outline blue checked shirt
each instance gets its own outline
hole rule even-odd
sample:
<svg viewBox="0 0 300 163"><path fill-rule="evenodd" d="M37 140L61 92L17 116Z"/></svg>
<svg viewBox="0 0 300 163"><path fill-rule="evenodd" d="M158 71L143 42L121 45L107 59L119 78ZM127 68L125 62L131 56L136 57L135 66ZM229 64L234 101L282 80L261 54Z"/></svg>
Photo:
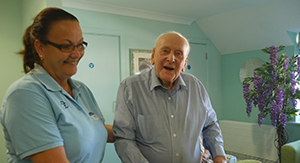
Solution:
<svg viewBox="0 0 300 163"><path fill-rule="evenodd" d="M204 87L200 81L192 75L181 73L174 83L172 93L168 89L162 86L157 76L154 67L151 71L130 77L121 82L118 92L113 130L114 134L118 138L115 144L116 151L124 163L144 163L200 163L201 159L201 153L200 136L202 131L207 146L210 150L214 158L218 155L225 156L223 145L223 140L217 120L216 114L212 107L209 97Z"/></svg>

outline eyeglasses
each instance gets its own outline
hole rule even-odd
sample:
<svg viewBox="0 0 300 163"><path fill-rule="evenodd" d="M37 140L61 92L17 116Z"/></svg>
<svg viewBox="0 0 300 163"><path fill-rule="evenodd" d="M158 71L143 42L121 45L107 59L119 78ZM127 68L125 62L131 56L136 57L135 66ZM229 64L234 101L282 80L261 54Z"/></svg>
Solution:
<svg viewBox="0 0 300 163"><path fill-rule="evenodd" d="M83 42L77 45L65 44L60 45L52 42L48 40L42 42L48 44L49 44L59 49L63 52L72 52L75 48L76 47L79 52L83 52L87 46L88 44L88 43L83 41Z"/></svg>

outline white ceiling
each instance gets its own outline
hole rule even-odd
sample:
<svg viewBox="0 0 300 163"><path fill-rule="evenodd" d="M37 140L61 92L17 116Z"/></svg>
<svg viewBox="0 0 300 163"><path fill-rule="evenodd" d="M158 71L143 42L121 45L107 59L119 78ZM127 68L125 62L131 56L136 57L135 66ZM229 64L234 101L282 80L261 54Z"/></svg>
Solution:
<svg viewBox="0 0 300 163"><path fill-rule="evenodd" d="M221 54L225 54L252 50L256 50L273 45L277 46L282 45L289 46L294 45L286 31L300 32L300 0L153 0L149 1L137 0L63 0L63 6L98 11L103 12L150 19L175 23L186 24L190 24L195 21L215 46Z"/></svg>

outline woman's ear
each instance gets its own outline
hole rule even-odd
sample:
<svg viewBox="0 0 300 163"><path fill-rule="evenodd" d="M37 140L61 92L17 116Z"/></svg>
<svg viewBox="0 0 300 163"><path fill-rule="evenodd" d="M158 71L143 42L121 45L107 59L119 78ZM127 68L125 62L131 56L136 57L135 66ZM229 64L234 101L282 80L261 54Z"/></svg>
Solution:
<svg viewBox="0 0 300 163"><path fill-rule="evenodd" d="M40 41L36 39L34 43L34 45L35 49L41 60L43 60L45 58L44 51L44 44Z"/></svg>

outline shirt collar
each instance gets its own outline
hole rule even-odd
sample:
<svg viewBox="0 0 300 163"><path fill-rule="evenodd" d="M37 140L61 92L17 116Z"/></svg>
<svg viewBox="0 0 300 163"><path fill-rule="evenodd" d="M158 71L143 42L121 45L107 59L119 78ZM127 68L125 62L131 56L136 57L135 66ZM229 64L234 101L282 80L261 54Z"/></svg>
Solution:
<svg viewBox="0 0 300 163"><path fill-rule="evenodd" d="M150 82L151 80L150 88L151 92L155 87L163 87L156 73L156 69L155 66L149 71L151 71L150 74ZM185 88L183 87L187 88L185 83L182 77L182 76L181 72L178 77L174 82L173 88L176 90L180 88Z"/></svg>
<svg viewBox="0 0 300 163"><path fill-rule="evenodd" d="M48 73L43 67L37 64L35 64L35 68L30 71L29 73L30 73L38 79L47 90L56 91L62 91L63 89ZM73 80L71 78L67 80L69 82L72 89L72 90L77 89L81 86L77 83L73 82Z"/></svg>

